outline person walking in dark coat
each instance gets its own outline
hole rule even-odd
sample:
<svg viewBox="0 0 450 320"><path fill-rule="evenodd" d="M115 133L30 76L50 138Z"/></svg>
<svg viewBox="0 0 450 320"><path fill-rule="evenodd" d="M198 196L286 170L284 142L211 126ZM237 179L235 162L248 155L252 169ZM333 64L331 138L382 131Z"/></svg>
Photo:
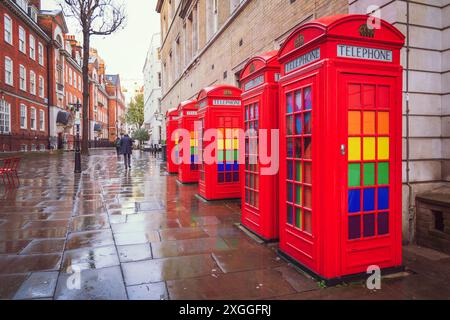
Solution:
<svg viewBox="0 0 450 320"><path fill-rule="evenodd" d="M120 143L120 153L124 155L124 159L125 167L126 169L131 168L131 158L133 146L133 140L128 136L130 135L126 134L121 138Z"/></svg>

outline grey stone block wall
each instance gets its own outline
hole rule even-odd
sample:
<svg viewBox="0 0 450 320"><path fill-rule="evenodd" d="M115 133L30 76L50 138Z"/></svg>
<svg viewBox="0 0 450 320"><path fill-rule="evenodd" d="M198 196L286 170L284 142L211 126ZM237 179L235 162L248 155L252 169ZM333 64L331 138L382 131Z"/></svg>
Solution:
<svg viewBox="0 0 450 320"><path fill-rule="evenodd" d="M450 182L450 18L450 0L420 0L409 3L409 18L407 14L407 1L401 0L396 1L382 0L349 0L349 13L367 13L367 8L371 5L378 5L381 9L381 17L393 24L406 35L409 25L409 58L407 48L402 48L401 59L404 69L403 124L403 226L404 240L414 240L415 223L421 212L417 211L415 200L416 195L440 186L444 183ZM407 181L407 170L409 166L409 181ZM409 154L407 154L407 144L409 140ZM407 116L407 105L409 109L409 120ZM409 134L407 130L407 121L409 121Z"/></svg>

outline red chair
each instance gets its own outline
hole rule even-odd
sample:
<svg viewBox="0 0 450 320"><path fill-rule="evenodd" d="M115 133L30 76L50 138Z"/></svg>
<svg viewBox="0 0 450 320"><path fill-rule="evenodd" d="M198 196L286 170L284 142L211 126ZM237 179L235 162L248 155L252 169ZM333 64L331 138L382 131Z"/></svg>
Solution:
<svg viewBox="0 0 450 320"><path fill-rule="evenodd" d="M18 170L17 172L20 162L21 158L10 158L1 160L3 163L0 167L0 173L2 177L3 184L6 186L6 185L11 186L11 185L15 187L15 176L17 179L18 187L20 184L20 180L18 174ZM6 181L5 179L6 176ZM7 184L6 182L7 179Z"/></svg>
<svg viewBox="0 0 450 320"><path fill-rule="evenodd" d="M14 158L12 159L11 170L11 177L13 180L13 184L14 182L14 175L17 179L17 186L20 186L20 179L18 175L18 170L20 163L21 159L19 158Z"/></svg>
<svg viewBox="0 0 450 320"><path fill-rule="evenodd" d="M9 159L4 159L0 160L1 162L0 169L0 173L2 177L3 184L6 186L11 184L10 177L10 172L12 165L12 159L7 158ZM8 183L6 183L5 176L6 178Z"/></svg>

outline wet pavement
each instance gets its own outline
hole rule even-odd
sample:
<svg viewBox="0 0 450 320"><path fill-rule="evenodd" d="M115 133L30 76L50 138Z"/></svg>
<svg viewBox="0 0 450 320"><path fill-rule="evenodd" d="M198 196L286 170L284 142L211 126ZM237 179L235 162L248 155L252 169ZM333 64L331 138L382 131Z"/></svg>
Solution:
<svg viewBox="0 0 450 320"><path fill-rule="evenodd" d="M240 221L239 201L205 202L196 197L197 186L179 184L174 176L166 176L164 163L146 153L135 152L131 171L125 171L122 161L117 159L113 151L95 150L88 159L82 159L85 170L79 177L73 174L73 153L24 159L20 169L21 186L13 191L0 188L0 299L144 299L155 300L178 299L431 299L450 299L450 256L428 249L412 246L404 248L404 259L408 272L383 279L381 290L371 291L362 282L326 288L278 257L276 253L276 244L266 245L257 243L234 225Z"/></svg>

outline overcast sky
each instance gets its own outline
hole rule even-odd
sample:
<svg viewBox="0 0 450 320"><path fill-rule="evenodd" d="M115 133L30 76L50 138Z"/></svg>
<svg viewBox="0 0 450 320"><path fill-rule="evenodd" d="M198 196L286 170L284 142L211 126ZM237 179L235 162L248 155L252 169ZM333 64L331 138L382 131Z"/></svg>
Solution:
<svg viewBox="0 0 450 320"><path fill-rule="evenodd" d="M126 4L127 18L126 28L110 36L104 37L93 36L91 42L91 47L97 48L101 57L105 60L106 66L106 72L109 74L120 74L122 80L122 84L129 88L135 83L142 85L142 71L145 61L146 53L149 47L152 34L159 32L160 27L159 14L155 12L156 4L156 0L118 0ZM42 9L52 9L59 8L58 3L62 0L42 0ZM72 20L68 22L71 33L77 33L79 29ZM81 40L80 35L77 35L78 40Z"/></svg>

